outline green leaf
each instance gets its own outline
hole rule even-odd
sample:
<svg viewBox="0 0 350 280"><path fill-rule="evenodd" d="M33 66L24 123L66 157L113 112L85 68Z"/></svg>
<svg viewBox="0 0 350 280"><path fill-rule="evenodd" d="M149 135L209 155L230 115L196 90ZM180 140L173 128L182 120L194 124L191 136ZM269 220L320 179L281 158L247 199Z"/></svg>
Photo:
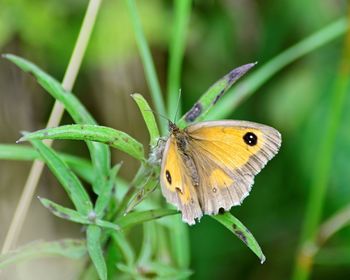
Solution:
<svg viewBox="0 0 350 280"><path fill-rule="evenodd" d="M171 225L172 223L170 239L171 245L171 252L174 260L179 268L186 269L190 267L190 246L189 233L189 229L188 225L183 222L181 216L172 216L171 219Z"/></svg>
<svg viewBox="0 0 350 280"><path fill-rule="evenodd" d="M113 198L113 194L115 190L116 184L116 178L117 174L120 170L121 164L116 164L118 165L114 166L110 172L110 174L108 182L106 186L101 192L96 201L95 208L95 210L97 217L102 217L108 205L110 200Z"/></svg>
<svg viewBox="0 0 350 280"><path fill-rule="evenodd" d="M134 226L134 225L153 220L163 217L171 215L178 214L179 212L175 210L167 209L157 209L155 210L149 210L137 212L130 213L125 216L119 218L116 222L120 227L124 229L125 228Z"/></svg>
<svg viewBox="0 0 350 280"><path fill-rule="evenodd" d="M107 221L99 219L96 219L95 221L96 225L97 225L103 228L108 229L115 231L119 231L120 230L120 226L114 223Z"/></svg>
<svg viewBox="0 0 350 280"><path fill-rule="evenodd" d="M33 160L37 159L42 160L41 155L36 150L31 147L26 147L18 145L4 144L0 144L0 159L7 160ZM94 171L89 161L79 157L63 153L57 153L62 159L75 173L86 181L92 183L94 176Z"/></svg>
<svg viewBox="0 0 350 280"><path fill-rule="evenodd" d="M37 66L27 60L12 54L4 54L3 57L9 60L15 64L24 71L28 72L34 75L40 85L49 93L56 99L60 101L64 106L76 123L96 124L95 120L77 98L77 97L70 92L66 91L59 82L45 72Z"/></svg>
<svg viewBox="0 0 350 280"><path fill-rule="evenodd" d="M144 160L144 153L142 144L127 134L121 131L116 130L108 127L93 125L66 125L57 127L45 129L36 131L37 132L28 133L18 140L18 142L28 140L36 139L40 140L45 139L60 139L81 140L85 140L99 142L107 144L114 148L116 148L130 155L139 160Z"/></svg>
<svg viewBox="0 0 350 280"><path fill-rule="evenodd" d="M159 138L160 137L158 127L153 113L149 105L142 95L138 94L131 94L132 98L134 99L138 106L140 110L149 132L150 138L150 143L151 147L156 145Z"/></svg>
<svg viewBox="0 0 350 280"><path fill-rule="evenodd" d="M15 64L23 70L34 75L40 85L57 100L62 103L67 111L76 123L83 124L96 124L95 120L77 98L71 92L65 91L60 83L31 62L17 56L9 54L2 55ZM94 191L98 194L100 189L103 187L107 180L110 166L110 152L107 145L94 142L87 142L95 172L95 176L93 185Z"/></svg>
<svg viewBox="0 0 350 280"><path fill-rule="evenodd" d="M63 187L72 201L79 213L83 214L87 214L92 211L92 203L88 195L80 181L76 176L69 168L65 162L59 157L55 151L44 144L40 141L36 140L32 140L31 143L38 151L49 168L56 177Z"/></svg>
<svg viewBox="0 0 350 280"><path fill-rule="evenodd" d="M251 63L239 67L233 70L222 78L209 88L193 106L179 121L178 124L179 127L184 127L194 122L198 122L205 119L205 118L212 106L214 106L219 100L235 82L254 66L257 64L255 63Z"/></svg>
<svg viewBox="0 0 350 280"><path fill-rule="evenodd" d="M105 261L103 255L103 253L101 245L101 230L98 226L94 225L89 225L87 228L87 246L89 254L98 274L101 280L107 280L107 269Z"/></svg>
<svg viewBox="0 0 350 280"><path fill-rule="evenodd" d="M252 250L259 258L262 264L265 260L266 259L259 245L252 234L251 233L241 222L230 213L226 211L226 213L213 216L210 216L219 222L232 232Z"/></svg>
<svg viewBox="0 0 350 280"><path fill-rule="evenodd" d="M209 113L208 118L213 119L220 119L228 117L238 105L243 100L247 98L254 93L272 77L286 66L305 55L310 53L320 47L323 46L342 35L349 29L348 18L342 18L335 21L289 48L282 52L258 69L251 75L241 83L231 90L216 107L216 108Z"/></svg>
<svg viewBox="0 0 350 280"><path fill-rule="evenodd" d="M115 231L119 230L120 228L118 225L110 222L99 219L98 220L96 214L93 210L85 216L80 214L80 213L72 209L67 208L51 201L47 199L42 198L38 197L43 205L52 212L55 216L74 222L87 225L91 224L95 224L101 227Z"/></svg>
<svg viewBox="0 0 350 280"><path fill-rule="evenodd" d="M133 248L131 246L126 238L122 232L116 231L112 233L112 237L115 242L119 248L127 265L130 266L134 265L135 261L135 256Z"/></svg>
<svg viewBox="0 0 350 280"><path fill-rule="evenodd" d="M141 265L144 264L149 263L151 260L153 255L156 250L156 248L158 241L156 229L157 225L154 220L150 222L146 223L143 224L143 239L140 251L137 262Z"/></svg>
<svg viewBox="0 0 350 280"><path fill-rule="evenodd" d="M150 175L144 186L137 192L129 202L126 208L125 213L125 214L130 212L150 194L155 190L158 185L160 179L152 175Z"/></svg>
<svg viewBox="0 0 350 280"><path fill-rule="evenodd" d="M45 207L53 214L58 217L74 222L84 224L89 224L92 222L88 220L88 216L84 216L78 212L72 209L67 208L56 203L50 200L44 198L38 197L40 201L43 205Z"/></svg>
<svg viewBox="0 0 350 280"><path fill-rule="evenodd" d="M79 259L83 257L87 252L85 240L75 239L62 239L64 240L52 241L50 242L38 241L28 244L13 251L0 255L0 269L4 268L9 265L33 259L42 258L50 256L60 256L72 259Z"/></svg>

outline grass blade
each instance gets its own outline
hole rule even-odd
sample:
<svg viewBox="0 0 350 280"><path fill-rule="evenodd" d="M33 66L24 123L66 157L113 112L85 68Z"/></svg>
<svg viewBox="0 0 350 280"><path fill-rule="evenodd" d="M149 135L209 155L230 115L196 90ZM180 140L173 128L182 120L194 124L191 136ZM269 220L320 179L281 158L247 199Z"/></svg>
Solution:
<svg viewBox="0 0 350 280"><path fill-rule="evenodd" d="M118 149L130 155L139 160L144 160L144 153L142 144L127 134L121 131L116 130L108 127L93 125L66 125L53 128L45 129L30 133L28 133L18 140L18 142L35 139L39 140L48 139L63 139L92 141L104 143L109 145L114 148Z"/></svg>
<svg viewBox="0 0 350 280"><path fill-rule="evenodd" d="M144 69L147 81L155 108L157 112L163 115L166 115L165 107L163 98L159 82L157 77L155 68L154 63L152 59L150 50L146 40L138 13L136 5L134 0L126 0L130 15L135 35L136 41L143 64ZM164 134L166 132L165 125L161 126L161 130Z"/></svg>
<svg viewBox="0 0 350 280"><path fill-rule="evenodd" d="M8 265L15 264L25 261L39 258L43 258L49 256L60 256L72 259L80 259L86 255L87 251L85 240L75 239L62 239L64 240L52 241L50 242L38 241L28 244L13 251L0 255L0 270L8 266Z"/></svg>
<svg viewBox="0 0 350 280"><path fill-rule="evenodd" d="M76 176L69 168L65 162L60 158L54 150L48 147L40 141L36 140L32 140L31 143L38 151L49 168L56 177L63 187L69 196L79 213L83 214L87 214L92 211L92 204L88 195L83 186L79 180Z"/></svg>
<svg viewBox="0 0 350 280"><path fill-rule="evenodd" d="M94 225L89 225L87 228L87 246L89 254L98 274L101 280L107 280L107 269L105 261L103 256L103 252L101 246L101 230L98 226Z"/></svg>
<svg viewBox="0 0 350 280"><path fill-rule="evenodd" d="M167 106L168 116L172 119L175 115L177 110L181 109L181 104L177 104L179 96L181 73L181 69L185 47L186 41L186 36L188 28L188 23L190 18L192 2L191 0L179 0L174 2L174 19L170 42L169 47L169 63L168 67L167 98ZM179 111L179 116L182 113ZM175 108L177 106L180 108Z"/></svg>
<svg viewBox="0 0 350 280"><path fill-rule="evenodd" d="M28 72L34 75L40 85L57 100L62 103L67 111L76 123L83 124L96 124L96 121L76 97L70 92L65 90L59 82L39 68L38 66L24 59L14 55L9 54L5 54L4 57L15 64L24 71ZM95 177L93 185L96 193L98 193L100 189L106 183L109 172L110 164L110 153L108 146L94 142L87 142L95 172Z"/></svg>
<svg viewBox="0 0 350 280"><path fill-rule="evenodd" d="M340 62L340 66L334 83L334 87L330 95L329 106L323 130L320 135L320 144L315 161L315 166L313 171L309 197L304 218L298 253L294 271L293 278L300 280L309 278L312 268L312 264L313 254L310 254L310 244L315 245L317 236L316 236L321 219L332 167L333 157L336 146L336 142L343 113L346 107L350 88L350 67L349 63L350 55L350 31L348 28L344 44L343 53ZM350 8L347 15L350 17Z"/></svg>
<svg viewBox="0 0 350 280"><path fill-rule="evenodd" d="M6 54L2 56L15 64L24 71L33 74L36 79L41 86L50 94L56 99L60 101L64 106L76 123L96 124L95 120L81 103L76 96L69 92L65 90L60 83L37 66L27 60L12 54Z"/></svg>
<svg viewBox="0 0 350 280"><path fill-rule="evenodd" d="M213 216L210 216L219 222L238 237L242 241L257 255L261 262L262 263L264 263L265 259L266 259L259 245L252 234L250 232L241 222L230 213L226 211L226 213Z"/></svg>
<svg viewBox="0 0 350 280"><path fill-rule="evenodd" d="M226 94L222 101L218 103L214 110L213 110L208 114L207 119L220 119L228 117L238 105L243 100L256 92L259 87L260 87L274 75L286 66L305 55L325 45L345 33L349 27L348 22L346 18L341 18L318 31L281 53L257 70L238 85Z"/></svg>

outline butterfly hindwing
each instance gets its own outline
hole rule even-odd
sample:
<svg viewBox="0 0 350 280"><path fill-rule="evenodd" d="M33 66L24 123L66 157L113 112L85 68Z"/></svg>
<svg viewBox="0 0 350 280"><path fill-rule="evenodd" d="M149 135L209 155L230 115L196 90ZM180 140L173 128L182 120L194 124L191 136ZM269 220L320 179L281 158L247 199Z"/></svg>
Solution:
<svg viewBox="0 0 350 280"><path fill-rule="evenodd" d="M175 205L182 213L182 219L190 224L194 224L196 218L201 217L203 214L197 198L197 194L191 181L191 175L186 167L184 162L178 149L175 137L172 134L167 141L163 155L160 179L161 177L161 184L162 192L168 202Z"/></svg>

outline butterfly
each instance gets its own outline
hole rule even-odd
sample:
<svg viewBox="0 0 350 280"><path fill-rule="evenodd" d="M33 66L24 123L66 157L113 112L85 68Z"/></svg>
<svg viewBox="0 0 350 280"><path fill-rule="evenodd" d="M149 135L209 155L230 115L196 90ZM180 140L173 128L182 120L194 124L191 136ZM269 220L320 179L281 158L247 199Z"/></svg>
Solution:
<svg viewBox="0 0 350 280"><path fill-rule="evenodd" d="M254 182L254 176L259 173L269 160L276 155L281 145L281 134L274 128L253 122L233 120L222 120L201 122L190 125L182 130L169 120L170 135L166 142L162 157L160 179L162 192L167 201L177 207L182 213L182 220L191 225L201 218L204 214L213 215L223 211L229 211L232 206L240 205L244 198L248 196Z"/></svg>

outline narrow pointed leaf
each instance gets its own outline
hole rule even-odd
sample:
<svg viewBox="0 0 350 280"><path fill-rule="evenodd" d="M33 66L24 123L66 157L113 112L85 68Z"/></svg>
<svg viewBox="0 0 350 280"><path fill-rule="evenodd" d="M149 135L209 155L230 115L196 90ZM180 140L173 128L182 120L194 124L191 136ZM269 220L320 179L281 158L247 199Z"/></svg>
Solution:
<svg viewBox="0 0 350 280"><path fill-rule="evenodd" d="M83 124L97 124L94 119L74 94L68 91L64 90L60 82L59 82L39 68L38 66L24 59L14 55L6 54L2 56L14 63L23 70L34 75L38 82L49 94L62 103L67 111L76 123ZM94 191L98 194L100 189L103 187L107 180L106 179L108 175L110 166L110 152L107 145L95 142L87 142L95 172L95 176L93 186Z"/></svg>
<svg viewBox="0 0 350 280"><path fill-rule="evenodd" d="M150 143L151 147L156 145L159 138L160 137L158 127L153 113L149 105L142 95L138 94L133 94L132 97L135 101L137 104L140 110L147 127L150 137Z"/></svg>
<svg viewBox="0 0 350 280"><path fill-rule="evenodd" d="M253 251L259 258L262 264L265 260L266 259L258 243L255 239L254 237L248 229L235 217L231 214L231 213L227 212L223 214L219 214L211 217L219 222L233 233Z"/></svg>
<svg viewBox="0 0 350 280"><path fill-rule="evenodd" d="M105 261L103 255L103 253L101 245L101 230L98 226L94 225L89 225L87 228L87 246L90 257L92 261L101 280L107 280L107 269Z"/></svg>
<svg viewBox="0 0 350 280"><path fill-rule="evenodd" d="M32 140L31 143L36 148L51 171L56 177L63 187L72 201L79 213L83 214L87 214L92 211L92 204L88 195L80 181L74 173L70 170L68 166L58 155L52 148L50 148L40 141L36 140Z"/></svg>
<svg viewBox="0 0 350 280"><path fill-rule="evenodd" d="M146 198L148 197L148 195L152 193L158 185L158 179L151 175L144 186L138 191L130 201L127 206L125 213L129 213L131 211L140 203Z"/></svg>
<svg viewBox="0 0 350 280"><path fill-rule="evenodd" d="M96 201L95 208L95 210L97 217L102 217L107 207L109 202L113 197L113 193L115 192L116 184L116 177L119 170L121 166L121 164L119 164L115 166L111 170L108 182L106 186L101 192Z"/></svg>
<svg viewBox="0 0 350 280"><path fill-rule="evenodd" d="M58 217L74 222L84 224L90 224L91 222L85 214L85 216L76 211L72 209L67 208L56 203L48 199L38 197L40 201L43 205L46 208L53 214Z"/></svg>
<svg viewBox="0 0 350 280"><path fill-rule="evenodd" d="M129 242L126 238L122 232L118 231L112 233L112 237L114 241L115 241L121 252L126 263L131 266L132 265L135 263L135 256L134 251Z"/></svg>
<svg viewBox="0 0 350 280"><path fill-rule="evenodd" d="M81 140L85 140L99 142L107 144L114 148L116 148L132 156L137 159L142 160L144 159L144 155L143 148L142 144L127 134L121 131L116 130L108 127L93 125L66 125L57 127L40 130L35 132L24 135L19 141L29 140L34 139L60 139Z"/></svg>
<svg viewBox="0 0 350 280"><path fill-rule="evenodd" d="M130 213L120 218L116 221L118 225L122 228L132 227L133 226L137 224L141 224L141 223L167 216L172 215L178 214L179 212L175 210L167 209L158 209L154 210L149 210Z"/></svg>
<svg viewBox="0 0 350 280"><path fill-rule="evenodd" d="M120 230L120 226L114 223L107 221L99 219L96 219L95 224L103 228L108 229L115 231L119 231Z"/></svg>
<svg viewBox="0 0 350 280"><path fill-rule="evenodd" d="M56 216L73 222L87 225L94 224L95 224L103 228L104 228L116 231L120 229L120 227L116 224L106 221L99 219L98 220L96 214L93 210L87 215L86 216L82 215L78 212L72 209L67 208L47 199L41 198L39 196L39 198L41 202L44 206L45 207Z"/></svg>
<svg viewBox="0 0 350 280"><path fill-rule="evenodd" d="M209 88L193 106L179 121L178 124L179 127L184 127L194 122L198 122L204 119L208 113L212 106L214 106L233 84L257 63L251 63L239 67L233 70L222 78Z"/></svg>

